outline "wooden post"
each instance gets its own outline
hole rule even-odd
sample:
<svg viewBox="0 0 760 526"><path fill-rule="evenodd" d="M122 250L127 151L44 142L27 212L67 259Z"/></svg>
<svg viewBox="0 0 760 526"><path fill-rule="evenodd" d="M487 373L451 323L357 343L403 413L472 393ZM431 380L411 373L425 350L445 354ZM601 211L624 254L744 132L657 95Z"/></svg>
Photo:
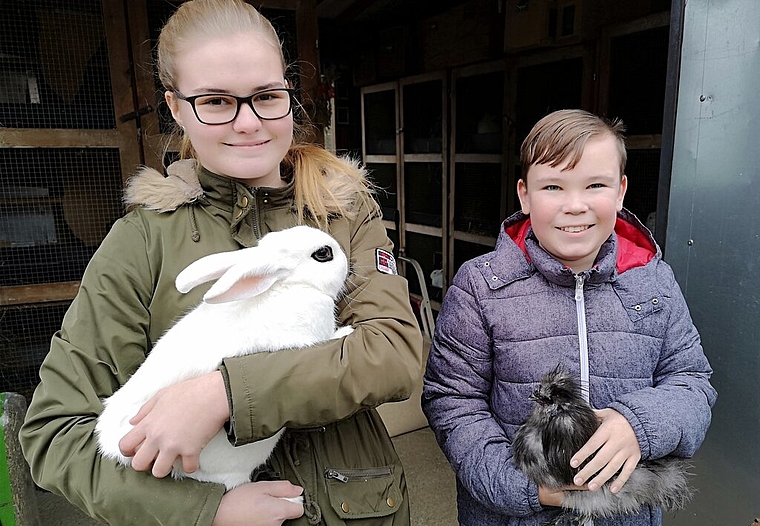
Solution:
<svg viewBox="0 0 760 526"><path fill-rule="evenodd" d="M39 526L40 522L35 492L28 465L22 454L18 434L26 413L27 405L24 397L15 393L0 393L0 523L4 526Z"/></svg>
<svg viewBox="0 0 760 526"><path fill-rule="evenodd" d="M301 74L301 102L314 126L309 141L324 145L324 123L320 123L315 119L318 100L318 89L320 82L320 74L318 40L318 22L316 10L316 0L298 0L296 6L296 22L298 57Z"/></svg>

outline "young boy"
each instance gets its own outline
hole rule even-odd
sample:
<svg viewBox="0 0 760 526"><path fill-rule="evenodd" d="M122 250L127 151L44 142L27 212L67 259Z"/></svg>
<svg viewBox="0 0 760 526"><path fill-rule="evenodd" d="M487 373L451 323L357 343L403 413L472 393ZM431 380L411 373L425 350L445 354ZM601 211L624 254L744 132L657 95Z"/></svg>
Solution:
<svg viewBox="0 0 760 526"><path fill-rule="evenodd" d="M627 186L623 125L579 110L561 110L548 115L536 124L523 143L520 157L525 172L517 187L522 209L504 222L494 251L463 264L443 301L425 377L422 406L440 446L457 474L459 523L469 526L500 525L541 526L559 515L563 492L535 486L513 463L511 443L515 433L534 407L529 397L543 374L560 365L575 374L587 389L601 425L589 441L572 457L573 468L590 459L566 491L596 491L608 480L614 493L620 491L640 459L693 455L705 437L716 395L708 380L712 373L680 290L650 232L622 206ZM646 508L635 514L595 522L595 526L615 525L638 526L661 525L662 510Z"/></svg>

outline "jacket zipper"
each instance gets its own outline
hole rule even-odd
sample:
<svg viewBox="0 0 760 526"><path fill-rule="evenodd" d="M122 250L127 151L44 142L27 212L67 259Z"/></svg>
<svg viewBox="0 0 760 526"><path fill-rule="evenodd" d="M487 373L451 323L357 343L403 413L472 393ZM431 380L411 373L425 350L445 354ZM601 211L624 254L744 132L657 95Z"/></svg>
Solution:
<svg viewBox="0 0 760 526"><path fill-rule="evenodd" d="M591 389L589 381L588 360L588 334L586 331L586 301L583 292L583 275L575 274L575 313L578 318L578 340L580 349L581 367L581 393L586 401L589 402L589 396ZM594 519L589 519L581 525L584 526L594 526Z"/></svg>
<svg viewBox="0 0 760 526"><path fill-rule="evenodd" d="M581 393L587 403L590 403L589 399L590 393L589 368L587 328L586 323L584 288L584 277L580 274L576 274L575 298L579 341L580 366L581 380ZM589 519L584 522L582 526L594 526L594 519Z"/></svg>
<svg viewBox="0 0 760 526"><path fill-rule="evenodd" d="M326 479L334 479L344 483L348 483L350 479L360 479L375 478L392 475L391 469L388 467L378 467L380 468L358 469L344 469L340 471L333 468L326 468L324 475Z"/></svg>
<svg viewBox="0 0 760 526"><path fill-rule="evenodd" d="M255 239L258 240L261 238L260 232L259 217L260 212L258 205L257 196L259 188L255 187L250 189L252 197L253 202L252 209L249 215L250 220Z"/></svg>
<svg viewBox="0 0 760 526"><path fill-rule="evenodd" d="M577 319L579 343L580 363L581 385L582 396L589 403L589 393L590 389L589 376L588 342L586 322L584 290L584 277L580 274L576 274L575 299Z"/></svg>

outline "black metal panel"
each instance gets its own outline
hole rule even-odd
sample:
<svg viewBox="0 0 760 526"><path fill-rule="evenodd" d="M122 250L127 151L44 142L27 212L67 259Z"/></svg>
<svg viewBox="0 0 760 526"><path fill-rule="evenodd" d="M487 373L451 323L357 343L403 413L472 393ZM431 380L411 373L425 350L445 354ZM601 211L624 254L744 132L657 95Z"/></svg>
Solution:
<svg viewBox="0 0 760 526"><path fill-rule="evenodd" d="M760 79L760 50L757 39L760 29L760 3L755 0L704 0L700 2L675 2L685 15L668 223L666 260L670 262L685 293L695 323L701 333L704 349L714 369L713 383L719 394L707 439L695 459L695 484L699 490L689 508L669 519L668 524L687 526L741 525L752 523L760 514L760 413L757 384L760 373L760 271L760 147L760 100L756 94Z"/></svg>

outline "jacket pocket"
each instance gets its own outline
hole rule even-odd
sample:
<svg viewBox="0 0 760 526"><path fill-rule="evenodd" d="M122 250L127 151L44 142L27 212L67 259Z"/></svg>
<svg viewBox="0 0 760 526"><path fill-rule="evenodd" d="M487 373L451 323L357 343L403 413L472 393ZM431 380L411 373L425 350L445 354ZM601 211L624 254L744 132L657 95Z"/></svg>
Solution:
<svg viewBox="0 0 760 526"><path fill-rule="evenodd" d="M340 468L326 468L324 475L326 480L327 492L331 506L341 519L358 519L388 516L396 512L401 505L403 499L399 483L391 466L356 469Z"/></svg>

